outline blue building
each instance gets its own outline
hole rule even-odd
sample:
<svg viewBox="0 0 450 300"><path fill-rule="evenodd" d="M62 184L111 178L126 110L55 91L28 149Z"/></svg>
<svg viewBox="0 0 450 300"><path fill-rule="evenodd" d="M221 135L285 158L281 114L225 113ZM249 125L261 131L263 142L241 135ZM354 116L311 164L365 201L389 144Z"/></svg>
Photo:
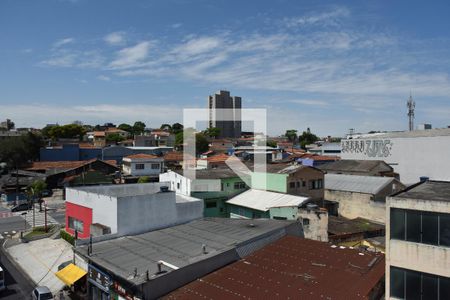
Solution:
<svg viewBox="0 0 450 300"><path fill-rule="evenodd" d="M40 149L40 161L79 161L95 159L102 159L102 148L86 147L82 147L78 144L66 144L61 147L48 147Z"/></svg>

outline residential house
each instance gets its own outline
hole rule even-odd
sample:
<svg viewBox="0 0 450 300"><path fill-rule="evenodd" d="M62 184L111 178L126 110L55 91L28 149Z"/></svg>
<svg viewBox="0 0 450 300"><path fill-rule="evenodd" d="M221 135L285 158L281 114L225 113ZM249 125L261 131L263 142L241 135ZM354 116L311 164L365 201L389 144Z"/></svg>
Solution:
<svg viewBox="0 0 450 300"><path fill-rule="evenodd" d="M102 160L115 160L119 164L121 163L123 158L130 155L137 154L147 154L152 155L161 156L165 153L173 151L173 147L129 147L114 145L107 147L103 148L102 155Z"/></svg>
<svg viewBox="0 0 450 300"><path fill-rule="evenodd" d="M164 168L164 158L153 155L147 154L133 154L123 158L122 165L123 174L126 176L130 176L137 177L144 176L153 177L158 180L159 174L163 172Z"/></svg>
<svg viewBox="0 0 450 300"><path fill-rule="evenodd" d="M350 175L373 176L377 176L394 177L398 179L398 174L395 173L392 167L385 162L381 160L356 160L347 159L343 160L339 160L321 165L317 167L329 174L345 174Z"/></svg>
<svg viewBox="0 0 450 300"><path fill-rule="evenodd" d="M433 181L429 180L415 184L396 194L389 196L386 201L386 299L450 299L450 181Z"/></svg>
<svg viewBox="0 0 450 300"><path fill-rule="evenodd" d="M386 197L405 188L403 184L395 178L388 177L365 176L338 174L325 174L325 200L334 203L328 203L332 211L337 211L331 206L335 206L339 215L350 219L354 219L359 217L384 224L386 219Z"/></svg>
<svg viewBox="0 0 450 300"><path fill-rule="evenodd" d="M343 217L329 216L328 223L328 235L329 241L335 244L354 247L365 246L369 246L367 243L368 239L376 237L382 237L384 240L385 232L385 226L381 224L373 222L369 220L361 218L349 219Z"/></svg>
<svg viewBox="0 0 450 300"><path fill-rule="evenodd" d="M316 168L308 166L293 164L281 164L267 164L267 172L256 172L252 173L252 188L257 189L265 189L276 192L285 193L293 195L306 196L315 201L319 201L323 200L324 194L324 172Z"/></svg>
<svg viewBox="0 0 450 300"><path fill-rule="evenodd" d="M139 147L174 147L175 145L175 135L163 130L153 130L147 135L136 135L134 138L134 146Z"/></svg>
<svg viewBox="0 0 450 300"><path fill-rule="evenodd" d="M47 175L33 172L29 172L21 170L16 170L18 171L13 171L7 174L0 174L0 200L9 204L19 204L28 201L27 188L34 182L40 180L45 181Z"/></svg>
<svg viewBox="0 0 450 300"><path fill-rule="evenodd" d="M188 154L186 155L188 159L185 162L184 157L185 154L182 152L173 151L169 151L169 152L164 153L163 157L164 159L164 163L165 167L169 170L178 170L186 168L190 168L194 169L196 166L196 158Z"/></svg>
<svg viewBox="0 0 450 300"><path fill-rule="evenodd" d="M109 184L113 183L116 173L120 170L114 161L104 161L96 159L83 161L78 161L34 162L24 170L39 173L46 175L46 181L48 189L60 188L69 186L86 185Z"/></svg>
<svg viewBox="0 0 450 300"><path fill-rule="evenodd" d="M227 168L195 170L195 180L183 175L183 170L169 171L160 175L158 179L162 182L170 182L170 189L175 191L181 194L199 198L204 200L204 213L205 217L228 217L229 214L226 208L225 202L232 197L248 189L248 187L243 179L238 174Z"/></svg>
<svg viewBox="0 0 450 300"><path fill-rule="evenodd" d="M210 156L203 158L198 159L197 162L197 169L215 169L221 167L226 167L226 160L230 158L230 156L226 154L221 153L216 155Z"/></svg>
<svg viewBox="0 0 450 300"><path fill-rule="evenodd" d="M209 149L212 151L219 153L229 153L230 150L233 149L234 145L233 141L232 141L228 139L211 139L209 143Z"/></svg>
<svg viewBox="0 0 450 300"><path fill-rule="evenodd" d="M230 212L230 218L253 219L264 218L284 220L296 220L298 216L299 208L305 205L311 200L307 197L297 196L286 194L254 189L250 189L232 198L226 202Z"/></svg>
<svg viewBox="0 0 450 300"><path fill-rule="evenodd" d="M310 240L288 235L260 248L244 258L202 277L197 277L190 283L170 293L163 298L164 300L179 299L195 299L199 298L210 299L343 299L349 300L366 299L379 299L383 296L384 274L385 259L383 254L338 247L322 242Z"/></svg>
<svg viewBox="0 0 450 300"><path fill-rule="evenodd" d="M89 238L91 234L102 235L112 235L108 238L145 232L191 221L202 217L203 209L202 200L183 195L179 195L172 191L168 190L167 183L144 183L140 184L132 184L110 185L70 188L66 188L66 224L65 231L74 236L76 230L80 239Z"/></svg>
<svg viewBox="0 0 450 300"><path fill-rule="evenodd" d="M324 164L337 161L341 158L337 156L330 156L307 153L303 153L305 154L295 155L297 156L293 159L298 163L299 163L303 165L317 167Z"/></svg>

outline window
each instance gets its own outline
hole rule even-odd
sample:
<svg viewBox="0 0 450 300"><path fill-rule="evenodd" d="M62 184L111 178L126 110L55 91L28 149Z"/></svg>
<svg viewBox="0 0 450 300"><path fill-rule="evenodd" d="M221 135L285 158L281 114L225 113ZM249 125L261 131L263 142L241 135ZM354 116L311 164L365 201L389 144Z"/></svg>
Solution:
<svg viewBox="0 0 450 300"><path fill-rule="evenodd" d="M278 220L287 220L287 217L274 216L273 219Z"/></svg>
<svg viewBox="0 0 450 300"><path fill-rule="evenodd" d="M152 165L151 163L151 169L160 169L160 164L153 163Z"/></svg>
<svg viewBox="0 0 450 300"><path fill-rule="evenodd" d="M401 299L424 299L428 300L449 299L450 281L448 278L425 273L418 272L410 270L394 267L390 267L390 296Z"/></svg>
<svg viewBox="0 0 450 300"><path fill-rule="evenodd" d="M68 227L73 230L75 231L76 230L80 233L84 232L83 231L83 221L81 221L72 217L68 217Z"/></svg>
<svg viewBox="0 0 450 300"><path fill-rule="evenodd" d="M306 187L306 181L302 181L302 186L305 187Z"/></svg>
<svg viewBox="0 0 450 300"><path fill-rule="evenodd" d="M405 238L405 230L404 226L405 222L405 211L400 209L391 208L390 217L390 235L392 239L397 239L404 240Z"/></svg>
<svg viewBox="0 0 450 300"><path fill-rule="evenodd" d="M437 213L431 212L420 211L391 208L390 215L390 229L391 239L395 239L440 246L450 247L450 214Z"/></svg>
<svg viewBox="0 0 450 300"><path fill-rule="evenodd" d="M302 223L304 226L308 226L310 224L310 220L308 218L304 218L302 221Z"/></svg>
<svg viewBox="0 0 450 300"><path fill-rule="evenodd" d="M177 182L177 189L180 189L180 182Z"/></svg>
<svg viewBox="0 0 450 300"><path fill-rule="evenodd" d="M440 214L439 219L439 225L440 229L439 233L440 233L439 241L440 245L446 246L450 247L450 214Z"/></svg>
<svg viewBox="0 0 450 300"><path fill-rule="evenodd" d="M217 206L217 205L216 201L208 201L210 202L205 202L205 207L208 208L216 208Z"/></svg>
<svg viewBox="0 0 450 300"><path fill-rule="evenodd" d="M296 188L300 188L301 182L297 181L296 184Z"/></svg>
<svg viewBox="0 0 450 300"><path fill-rule="evenodd" d="M136 164L136 168L135 166L136 170L141 170L145 169L145 165L143 164Z"/></svg>
<svg viewBox="0 0 450 300"><path fill-rule="evenodd" d="M295 188L295 182L291 182L290 181L289 186L291 189L294 188Z"/></svg>
<svg viewBox="0 0 450 300"><path fill-rule="evenodd" d="M235 182L234 185L234 189L244 189L246 186L244 182Z"/></svg>

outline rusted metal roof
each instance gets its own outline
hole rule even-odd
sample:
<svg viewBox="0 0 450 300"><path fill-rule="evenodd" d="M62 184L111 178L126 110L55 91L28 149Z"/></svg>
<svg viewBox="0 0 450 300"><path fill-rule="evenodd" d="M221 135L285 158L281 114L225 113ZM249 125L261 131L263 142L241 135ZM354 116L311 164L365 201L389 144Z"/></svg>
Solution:
<svg viewBox="0 0 450 300"><path fill-rule="evenodd" d="M164 299L347 299L367 299L372 290L384 276L385 268L384 254L360 252L354 249L335 247L328 243L309 240L291 236L286 236L253 253L244 259L218 270L166 295Z"/></svg>

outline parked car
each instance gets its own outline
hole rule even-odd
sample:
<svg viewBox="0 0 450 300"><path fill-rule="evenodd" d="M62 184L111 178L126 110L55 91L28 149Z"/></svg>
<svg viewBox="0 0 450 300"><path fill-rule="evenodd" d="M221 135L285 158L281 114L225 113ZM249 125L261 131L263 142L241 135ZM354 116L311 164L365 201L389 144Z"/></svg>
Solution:
<svg viewBox="0 0 450 300"><path fill-rule="evenodd" d="M54 299L54 298L51 292L48 287L44 286L39 286L34 289L32 293L32 299L39 300L47 300Z"/></svg>
<svg viewBox="0 0 450 300"><path fill-rule="evenodd" d="M11 212L15 212L24 211L28 210L32 208L30 204L28 203L24 203L17 205L11 208Z"/></svg>
<svg viewBox="0 0 450 300"><path fill-rule="evenodd" d="M41 194L43 198L44 197L49 197L53 195L53 191L51 190L43 190Z"/></svg>

